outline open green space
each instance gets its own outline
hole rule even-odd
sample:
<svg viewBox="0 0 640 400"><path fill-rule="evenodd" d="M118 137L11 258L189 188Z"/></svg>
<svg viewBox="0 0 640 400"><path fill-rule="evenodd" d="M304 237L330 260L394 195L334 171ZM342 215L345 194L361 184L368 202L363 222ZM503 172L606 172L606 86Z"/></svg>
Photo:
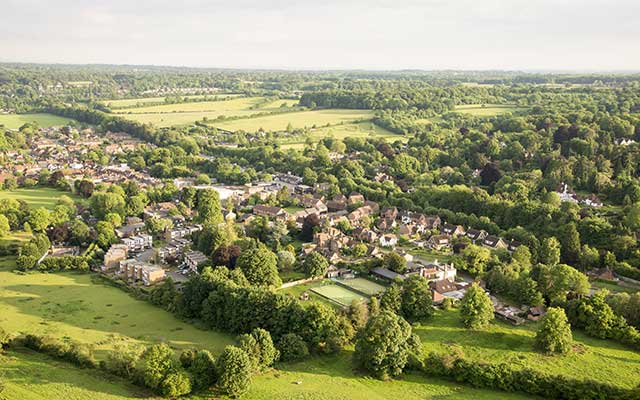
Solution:
<svg viewBox="0 0 640 400"><path fill-rule="evenodd" d="M99 356L102 350L112 349L115 344L148 344L165 341L174 348L179 349L192 347L205 348L217 353L234 340L231 336L213 331L199 329L193 325L180 321L172 314L147 302L134 299L121 289L96 282L93 274L69 273L46 274L42 273L17 274L11 271L15 268L15 259L8 257L0 258L0 327L9 332L19 332L23 331L61 338L67 337L81 342L94 344Z"/></svg>
<svg viewBox="0 0 640 400"><path fill-rule="evenodd" d="M504 362L516 367L528 367L551 374L564 375L580 379L589 379L629 388L640 384L640 354L612 341L591 338L578 331L573 331L574 343L574 350L566 356L546 356L534 350L533 343L538 324L530 322L520 326L515 326L496 320L488 329L481 331L470 331L462 326L458 310L451 311L439 311L431 321L414 328L414 332L420 336L426 350L431 351L445 351L451 346L458 348L470 359L495 363Z"/></svg>
<svg viewBox="0 0 640 400"><path fill-rule="evenodd" d="M166 96L162 96L158 97L137 98L129 99L106 100L102 102L106 105L114 109L129 108L147 105L161 105L165 102ZM219 93L221 94L196 95L192 95L180 96L180 97L192 100L202 99L206 97L211 98L217 97L219 99L233 98L241 96L240 94Z"/></svg>
<svg viewBox="0 0 640 400"><path fill-rule="evenodd" d="M293 100L276 100L265 103L265 97L241 97L229 100L219 101L207 101L171 104L154 105L145 107L129 108L114 110L114 114L143 123L151 123L161 127L190 124L205 118L211 121L221 116L230 117L248 117L256 114L282 111L281 103L292 105L298 102Z"/></svg>
<svg viewBox="0 0 640 400"><path fill-rule="evenodd" d="M512 113L524 110L524 108L518 107L514 105L488 104L472 104L468 105L459 105L455 107L454 111L456 112L473 115L474 116L485 117L494 116L505 113Z"/></svg>
<svg viewBox="0 0 640 400"><path fill-rule="evenodd" d="M13 129L17 129L26 123L37 123L39 127L44 128L55 126L61 126L68 125L72 119L44 113L36 113L32 114L0 114L0 125L2 125L6 128Z"/></svg>
<svg viewBox="0 0 640 400"><path fill-rule="evenodd" d="M404 375L401 380L381 381L354 373L350 351L345 351L338 355L318 357L293 364L279 365L277 370L255 377L248 393L241 398L245 400L269 400L273 399L284 400L375 400L392 399L413 400L438 399L457 400L468 399L481 400L498 399L505 400L528 399L533 398L528 396L489 390L477 389L451 382L426 377L413 373Z"/></svg>
<svg viewBox="0 0 640 400"><path fill-rule="evenodd" d="M5 198L25 201L29 206L34 208L43 207L50 209L53 209L60 197L60 196L65 195L77 200L81 200L80 198L69 192L47 187L37 187L35 188L22 188L10 191L0 191L0 198L5 199Z"/></svg>
<svg viewBox="0 0 640 400"><path fill-rule="evenodd" d="M327 137L331 137L342 140L348 137L353 138L378 138L393 142L397 140L404 142L408 141L408 137L402 136L389 131L368 121L366 122L334 125L326 127L312 129L307 135L301 135L289 138L279 139L278 142L283 148L302 148L308 138L313 142L317 142Z"/></svg>
<svg viewBox="0 0 640 400"><path fill-rule="evenodd" d="M351 304L353 300L360 300L366 298L360 294L341 286L331 283L329 284L325 282L322 285L314 287L310 289L313 292L329 299L344 306L347 306Z"/></svg>
<svg viewBox="0 0 640 400"><path fill-rule="evenodd" d="M261 129L267 131L284 131L289 124L295 129L322 127L328 124L330 125L353 122L359 120L369 119L373 117L373 112L368 110L356 110L327 109L320 110L293 112L254 118L249 118L227 121L215 122L211 122L212 126L232 131L244 130L250 132L257 131ZM324 133L319 136L326 136Z"/></svg>
<svg viewBox="0 0 640 400"><path fill-rule="evenodd" d="M0 375L6 384L6 388L0 396L1 399L12 400L114 400L136 399L141 397L148 398L149 393L123 380L104 374L99 371L87 369L80 369L68 363L54 360L50 357L26 350L12 351L0 355Z"/></svg>
<svg viewBox="0 0 640 400"><path fill-rule="evenodd" d="M384 292L386 289L386 287L370 280L363 278L355 278L351 279L340 279L339 282L344 285L363 293L369 296L375 295Z"/></svg>

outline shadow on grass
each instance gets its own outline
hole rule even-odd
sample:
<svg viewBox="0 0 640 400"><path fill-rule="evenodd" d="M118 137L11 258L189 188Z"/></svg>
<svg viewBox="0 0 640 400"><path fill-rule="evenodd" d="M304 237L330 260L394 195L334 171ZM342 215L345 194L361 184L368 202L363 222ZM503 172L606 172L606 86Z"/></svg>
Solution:
<svg viewBox="0 0 640 400"><path fill-rule="evenodd" d="M4 377L5 381L23 387L29 385L60 385L78 388L89 393L100 393L117 397L125 396L133 398L149 398L154 395L147 390L134 385L124 380L105 373L99 370L79 368L72 364L60 361L27 349L15 349L5 354L8 361L0 366L0 372ZM49 389L43 388L43 393L47 393ZM18 359L14 364L10 359Z"/></svg>

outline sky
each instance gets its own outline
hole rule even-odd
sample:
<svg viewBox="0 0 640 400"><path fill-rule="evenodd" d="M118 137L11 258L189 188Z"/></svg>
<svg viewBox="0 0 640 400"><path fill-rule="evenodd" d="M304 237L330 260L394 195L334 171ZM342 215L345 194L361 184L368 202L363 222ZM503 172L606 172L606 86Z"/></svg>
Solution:
<svg viewBox="0 0 640 400"><path fill-rule="evenodd" d="M518 70L598 71L640 70L640 0L257 0L99 0L0 0L0 61L77 64L123 64L234 68L348 69L395 70L401 69Z"/></svg>

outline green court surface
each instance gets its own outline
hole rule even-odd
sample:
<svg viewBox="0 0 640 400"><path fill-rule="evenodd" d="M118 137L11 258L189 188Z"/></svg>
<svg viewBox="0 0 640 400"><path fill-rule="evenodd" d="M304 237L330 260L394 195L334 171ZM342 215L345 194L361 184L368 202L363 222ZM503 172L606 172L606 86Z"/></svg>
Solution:
<svg viewBox="0 0 640 400"><path fill-rule="evenodd" d="M353 300L358 300L365 299L365 297L353 291L341 286L331 284L316 287L309 289L313 292L327 298L340 304L346 306L350 305Z"/></svg>

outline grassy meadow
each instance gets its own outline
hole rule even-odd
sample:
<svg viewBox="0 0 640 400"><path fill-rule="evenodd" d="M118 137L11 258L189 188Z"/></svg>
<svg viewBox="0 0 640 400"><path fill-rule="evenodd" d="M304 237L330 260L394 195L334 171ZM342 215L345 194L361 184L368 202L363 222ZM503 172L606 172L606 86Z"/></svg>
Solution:
<svg viewBox="0 0 640 400"><path fill-rule="evenodd" d="M397 140L407 142L408 138L389 131L370 122L361 122L357 123L351 123L335 125L327 127L317 128L311 130L308 136L300 136L278 140L278 143L284 148L303 148L308 137L314 142L317 142L326 137L332 137L338 139L343 139L347 137L356 138L378 138L393 142Z"/></svg>
<svg viewBox="0 0 640 400"><path fill-rule="evenodd" d="M178 319L170 313L163 310L144 301L134 299L121 289L94 282L92 274L70 273L59 273L45 274L39 273L17 274L11 271L15 268L14 259L7 257L0 260L0 327L10 332L26 331L61 338L67 337L79 341L95 345L99 357L101 350L107 350L118 344L142 344L146 345L157 342L166 342L174 348L179 349L192 347L208 349L215 353L221 352L224 347L234 341L231 336L213 331L199 329Z"/></svg>
<svg viewBox="0 0 640 400"><path fill-rule="evenodd" d="M149 398L149 393L140 388L120 379L103 374L99 371L86 369L80 369L68 363L54 360L47 356L26 350L14 351L13 350L0 355L0 375L7 386L0 396L0 398L8 400L83 400L87 399L98 400L124 400L144 398Z"/></svg>
<svg viewBox="0 0 640 400"><path fill-rule="evenodd" d="M353 122L357 120L363 120L373 118L373 112L368 110L353 110L331 109L306 111L279 114L255 118L251 118L217 122L212 122L211 125L220 128L232 131L242 130L249 131L256 131L260 129L268 131L276 131L285 130L289 124L295 129L319 127L336 124Z"/></svg>
<svg viewBox="0 0 640 400"><path fill-rule="evenodd" d="M470 105L459 105L455 107L454 111L460 113L467 114L480 117L490 117L506 113L514 113L525 109L512 105L488 104L472 104Z"/></svg>
<svg viewBox="0 0 640 400"><path fill-rule="evenodd" d="M494 363L505 362L514 366L529 367L552 374L561 374L580 379L590 379L630 388L640 384L640 353L634 351L609 340L600 340L588 337L584 333L574 331L574 351L566 356L546 356L533 349L533 343L537 327L537 323L528 323L518 327L495 320L487 330L471 332L462 326L458 311L439 311L432 320L413 329L420 336L426 351L445 351L451 346L461 349L468 358Z"/></svg>
<svg viewBox="0 0 640 400"><path fill-rule="evenodd" d="M63 126L68 124L71 119L50 114L42 113L35 113L33 114L0 114L0 125L2 125L6 128L13 129L17 129L26 123L37 123L42 128L46 128L54 126Z"/></svg>
<svg viewBox="0 0 640 400"><path fill-rule="evenodd" d="M161 96L159 97L136 98L130 99L106 100L102 102L107 106L115 109L130 108L147 105L163 105L167 96ZM219 93L221 94L197 95L192 95L180 96L180 97L192 100L202 99L206 97L210 98L217 97L220 99L240 97L240 94L235 94Z"/></svg>
<svg viewBox="0 0 640 400"><path fill-rule="evenodd" d="M21 188L10 191L0 191L0 198L6 199L5 198L25 201L29 206L35 208L44 207L48 209L53 209L61 195L69 196L75 200L81 200L72 193L52 188L44 187L37 187L35 188Z"/></svg>

